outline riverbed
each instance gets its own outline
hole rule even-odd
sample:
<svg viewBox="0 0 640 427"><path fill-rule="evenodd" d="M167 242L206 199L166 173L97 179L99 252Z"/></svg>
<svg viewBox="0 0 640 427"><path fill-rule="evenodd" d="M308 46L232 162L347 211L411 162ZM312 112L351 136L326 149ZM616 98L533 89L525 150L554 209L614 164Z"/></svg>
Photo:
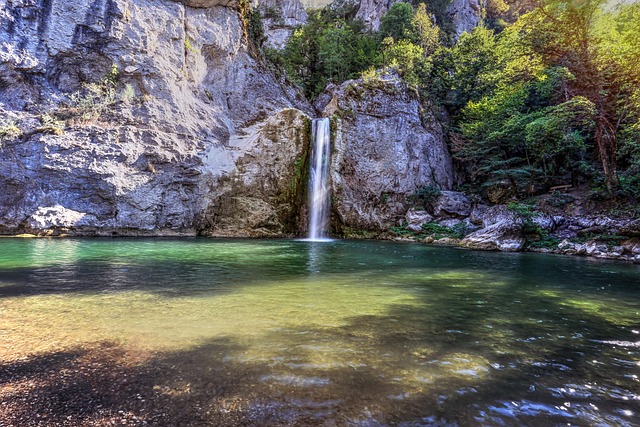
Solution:
<svg viewBox="0 0 640 427"><path fill-rule="evenodd" d="M195 239L1 239L0 253L0 425L204 425L391 425L414 426L467 425L635 425L640 415L640 266L622 263L529 253L491 253L386 241L217 240Z"/></svg>

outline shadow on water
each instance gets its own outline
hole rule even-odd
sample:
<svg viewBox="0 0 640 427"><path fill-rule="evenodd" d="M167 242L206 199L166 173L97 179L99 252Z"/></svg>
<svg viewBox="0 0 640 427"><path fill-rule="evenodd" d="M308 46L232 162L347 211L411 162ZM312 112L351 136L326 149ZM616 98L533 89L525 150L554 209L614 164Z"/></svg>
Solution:
<svg viewBox="0 0 640 427"><path fill-rule="evenodd" d="M153 425L556 425L569 422L573 425L634 425L624 411L636 407L639 389L629 390L619 383L621 375L611 367L595 367L589 364L611 349L604 345L585 346L592 338L583 336L581 346L571 341L532 343L526 339L531 336L544 336L547 330L543 327L512 336L509 341L518 344L512 354L493 346L497 341L471 330L464 336L442 330L426 331L417 325L398 334L389 325L399 315L406 316L405 307L398 307L385 316L370 316L352 319L347 326L334 330L291 330L275 332L263 341L283 344L277 354L252 357L252 349L229 338L215 339L190 350L144 355L129 354L107 343L92 349L53 353L2 365L0 369L0 392L4 403L0 408L0 418L5 426L98 424L114 421L139 425L143 420ZM321 353L330 349L339 352L341 343L354 341L358 343L343 361L322 362ZM482 330L485 317L479 316L469 321ZM586 319L583 313L570 312L581 319L597 325L600 319ZM408 315L424 320L424 314L417 311ZM300 333L314 338L290 339Z"/></svg>
<svg viewBox="0 0 640 427"><path fill-rule="evenodd" d="M238 286L260 286L260 278L307 277L352 274L372 291L396 285L411 293L411 303L392 303L379 313L349 316L338 326L296 326L271 328L254 342L238 335L209 338L196 347L171 351L136 351L110 342L62 352L52 352L0 365L0 425L105 425L109 422L157 425L391 425L414 426L466 425L593 425L634 426L640 402L640 336L638 332L638 270L630 266L521 254L489 254L408 245L355 243L360 253L344 246L310 247L300 255L295 241L271 257L269 249L251 265L250 273L229 277L231 286L220 281L219 289L197 280L198 268L187 281L186 290L168 292L172 280L143 286L146 291L168 296L231 292ZM102 262L99 257L87 260L68 289L42 288L56 293L110 291L108 281L94 288L81 286L82 277ZM183 280L187 268L168 258L156 263L151 259L132 262L161 271L159 278L172 272ZM39 291L28 287L31 279L20 279L24 266L1 270L13 274L14 296ZM215 265L223 271L246 262L236 253ZM126 279L124 289L138 289L134 280Z"/></svg>

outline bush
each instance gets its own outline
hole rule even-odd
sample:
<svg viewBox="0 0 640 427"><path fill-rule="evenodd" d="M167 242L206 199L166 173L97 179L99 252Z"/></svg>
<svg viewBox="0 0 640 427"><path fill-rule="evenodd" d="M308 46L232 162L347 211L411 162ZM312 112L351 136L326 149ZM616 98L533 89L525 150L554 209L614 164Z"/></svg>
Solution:
<svg viewBox="0 0 640 427"><path fill-rule="evenodd" d="M11 120L0 120L0 141L14 139L19 137L22 135L22 131L17 125L15 121Z"/></svg>
<svg viewBox="0 0 640 427"><path fill-rule="evenodd" d="M43 113L45 114L40 115L39 119L42 125L38 127L34 131L41 133L57 135L63 135L65 127L65 122L57 119L53 116L47 113Z"/></svg>

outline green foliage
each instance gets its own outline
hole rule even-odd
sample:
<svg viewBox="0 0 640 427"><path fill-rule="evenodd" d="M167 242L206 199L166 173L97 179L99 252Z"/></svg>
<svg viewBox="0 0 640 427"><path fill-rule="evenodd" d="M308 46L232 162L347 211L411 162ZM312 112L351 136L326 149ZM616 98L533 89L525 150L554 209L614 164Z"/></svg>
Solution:
<svg viewBox="0 0 640 427"><path fill-rule="evenodd" d="M471 232L470 231L466 223L459 223L452 227L448 227L434 222L422 224L420 233L407 229L404 225L402 226L390 227L389 232L400 237L408 238L421 239L430 236L437 240L444 238L450 238L461 239Z"/></svg>
<svg viewBox="0 0 640 427"><path fill-rule="evenodd" d="M471 232L467 224L463 222L457 224L452 227L448 227L443 225L432 222L421 225L422 234L430 235L435 237L437 239L444 237L448 237L457 239L461 239Z"/></svg>
<svg viewBox="0 0 640 427"><path fill-rule="evenodd" d="M63 130L65 126L64 121L86 123L108 115L109 111L119 102L130 104L136 99L135 88L130 84L125 84L119 92L120 76L117 66L113 64L111 68L99 82L89 83L84 83L80 90L68 95L68 101L51 114L45 114L40 117L42 124L40 131L48 132L57 134Z"/></svg>
<svg viewBox="0 0 640 427"><path fill-rule="evenodd" d="M389 47L386 51L389 67L393 69L399 74L404 77L407 82L415 86L419 84L418 72L425 51L419 46L407 40L400 40Z"/></svg>
<svg viewBox="0 0 640 427"><path fill-rule="evenodd" d="M294 30L285 47L281 52L271 51L267 53L268 59L284 68L291 79L301 86L308 98L313 99L322 91L328 82L340 83L348 79L357 78L361 72L377 64L380 56L380 47L374 34L364 32L362 26L357 22L334 17L329 9L310 11L308 23Z"/></svg>
<svg viewBox="0 0 640 427"><path fill-rule="evenodd" d="M395 42L409 37L412 26L413 12L413 8L410 3L399 2L393 4L385 15L381 18L380 25L380 33L382 37L392 37Z"/></svg>
<svg viewBox="0 0 640 427"><path fill-rule="evenodd" d="M266 39L262 17L260 11L251 7L248 12L246 20L247 24L247 34L250 42L256 49L261 49L263 44Z"/></svg>
<svg viewBox="0 0 640 427"><path fill-rule="evenodd" d="M539 238L539 240L527 241L526 246L531 249L552 249L550 250L556 249L561 242L561 240L557 238L551 236L545 232Z"/></svg>
<svg viewBox="0 0 640 427"><path fill-rule="evenodd" d="M127 104L131 104L136 97L136 93L134 88L131 84L127 83L120 94L120 98L123 102Z"/></svg>
<svg viewBox="0 0 640 427"><path fill-rule="evenodd" d="M412 17L410 31L411 42L421 47L424 55L429 57L437 50L440 45L441 37L440 28L435 24L434 17L428 13L426 5L424 3L420 3L417 7L415 12Z"/></svg>
<svg viewBox="0 0 640 427"><path fill-rule="evenodd" d="M426 223L421 226L423 234L432 235L447 235L451 233L451 229L449 227L445 226L439 224L434 222Z"/></svg>
<svg viewBox="0 0 640 427"><path fill-rule="evenodd" d="M185 52L188 52L196 54L200 52L192 45L192 41L190 37L189 36L185 36L184 43Z"/></svg>
<svg viewBox="0 0 640 427"><path fill-rule="evenodd" d="M39 118L41 125L35 129L36 132L48 134L59 135L63 135L65 127L65 121L59 120L54 116L45 112L44 114L40 115Z"/></svg>
<svg viewBox="0 0 640 427"><path fill-rule="evenodd" d="M22 134L22 130L18 127L17 123L13 120L7 119L9 120L0 120L0 142L4 140L9 140L19 138Z"/></svg>
<svg viewBox="0 0 640 427"><path fill-rule="evenodd" d="M391 233L401 237L413 237L417 234L412 231L407 229L406 226L394 226L396 227L391 227L389 230Z"/></svg>
<svg viewBox="0 0 640 427"><path fill-rule="evenodd" d="M296 29L283 51L266 51L271 60L286 70L289 77L301 86L310 99L316 98L328 82L338 83L360 76L368 83L353 91L354 97L368 87L377 87L379 73L393 70L421 94L447 109L447 131L454 156L466 166L475 189L504 184L512 194L523 196L563 183L577 184L588 182L595 186L599 177L604 177L604 189L609 195L639 198L640 177L640 68L636 65L640 44L640 4L636 3L603 9L603 0L545 0L541 2L492 0L486 2L486 22L450 44L451 20L446 11L451 0L418 1L394 3L381 21L379 34L365 31L361 22L354 20L357 0L344 0L324 9L311 11L306 25Z"/></svg>

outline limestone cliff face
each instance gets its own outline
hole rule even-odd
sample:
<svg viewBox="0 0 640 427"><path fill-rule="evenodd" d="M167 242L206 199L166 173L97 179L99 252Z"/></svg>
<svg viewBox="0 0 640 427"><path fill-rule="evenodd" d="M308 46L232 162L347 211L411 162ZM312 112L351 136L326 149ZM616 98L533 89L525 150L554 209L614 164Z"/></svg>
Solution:
<svg viewBox="0 0 640 427"><path fill-rule="evenodd" d="M277 235L297 232L299 225L293 206L304 188L297 176L299 164L308 147L307 117L314 110L296 91L271 75L249 54L243 20L232 0L0 0L0 126L15 131L2 133L0 157L0 231L7 233L63 230L85 234L192 234ZM88 97L83 83L100 81L113 70L113 64L118 68L115 90ZM236 196L246 208L233 211L221 207ZM245 210L262 207L251 221L245 221Z"/></svg>
<svg viewBox="0 0 640 427"><path fill-rule="evenodd" d="M452 23L455 40L464 32L470 32L482 22L482 16L484 4L484 0L452 0L447 7L447 12Z"/></svg>
<svg viewBox="0 0 640 427"><path fill-rule="evenodd" d="M282 49L291 35L295 27L306 23L308 16L304 7L299 0L261 0L258 6L263 20L267 46L278 49Z"/></svg>
<svg viewBox="0 0 640 427"><path fill-rule="evenodd" d="M398 78L392 76L366 81L360 80L348 81L338 87L329 88L319 99L318 106L323 108L323 115L332 117L333 127L332 137L333 141L331 170L332 190L332 207L337 228L378 231L388 229L404 217L408 207L408 197L424 186L435 186L445 190L452 186L452 172L451 159L444 141L442 128L427 105L421 103L416 95L408 89Z"/></svg>
<svg viewBox="0 0 640 427"><path fill-rule="evenodd" d="M380 20L394 3L398 2L398 0L361 0L359 8L356 15L356 18L362 20L366 27L374 31L378 31L380 26Z"/></svg>
<svg viewBox="0 0 640 427"><path fill-rule="evenodd" d="M483 0L451 0L446 6L446 12L448 20L450 20L453 30L453 34L456 39L464 32L469 32L481 22L482 16ZM394 3L402 0L361 0L360 5L356 17L364 22L367 28L376 31L380 28L380 20ZM427 7L433 10L429 5L430 1L426 1ZM438 22L439 26L444 23Z"/></svg>

